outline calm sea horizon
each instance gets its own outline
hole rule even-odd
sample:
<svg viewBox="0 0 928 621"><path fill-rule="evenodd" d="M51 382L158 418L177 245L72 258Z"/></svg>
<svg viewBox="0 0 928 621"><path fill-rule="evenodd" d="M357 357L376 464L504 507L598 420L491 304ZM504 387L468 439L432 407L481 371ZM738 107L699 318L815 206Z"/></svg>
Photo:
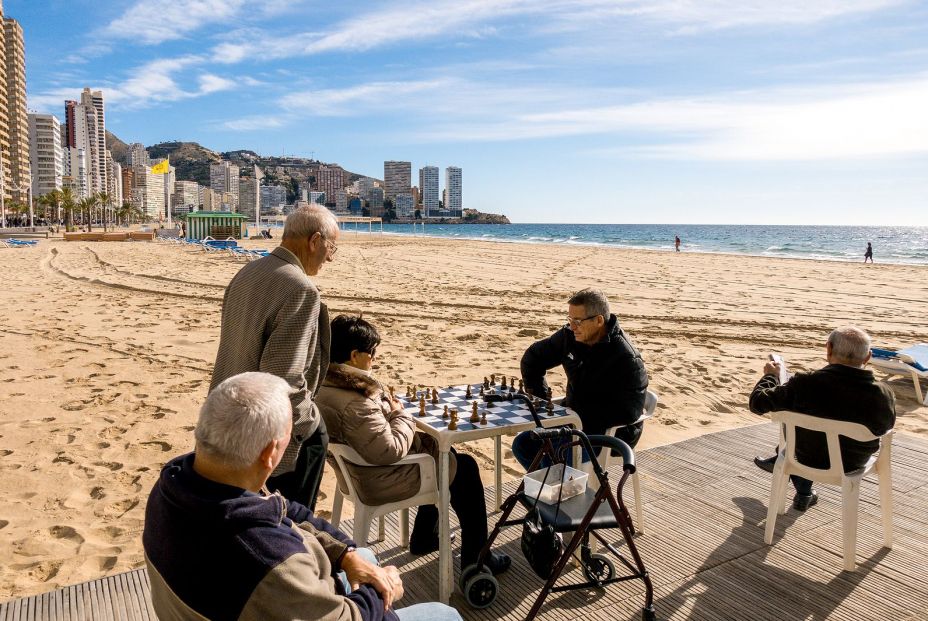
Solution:
<svg viewBox="0 0 928 621"><path fill-rule="evenodd" d="M868 241L872 243L875 263L928 265L928 226L810 226L788 225L673 225L623 224L515 224L505 225L469 224L448 225L425 224L425 236L505 242L602 246L674 252L674 236L681 237L681 251L841 261L862 262ZM398 235L422 235L422 225L405 224L384 224L383 232ZM346 224L346 231L353 231L353 225Z"/></svg>

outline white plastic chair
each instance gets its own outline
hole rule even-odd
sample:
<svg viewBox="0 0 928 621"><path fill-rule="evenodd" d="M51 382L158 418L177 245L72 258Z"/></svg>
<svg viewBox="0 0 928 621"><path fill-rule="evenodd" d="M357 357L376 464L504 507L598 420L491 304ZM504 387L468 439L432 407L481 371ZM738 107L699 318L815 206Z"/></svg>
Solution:
<svg viewBox="0 0 928 621"><path fill-rule="evenodd" d="M778 411L772 413L771 419L780 424L780 450L774 467L770 501L765 532L765 544L772 544L777 514L786 513L787 486L790 475L796 475L816 482L842 486L842 520L844 568L852 572L856 566L856 542L860 483L862 478L873 471L878 475L885 548L891 548L893 539L892 522L891 450L893 429L880 436L874 436L864 425L822 418L790 411ZM796 427L826 433L830 469L812 468L798 463L795 456ZM861 442L879 440L879 449L862 468L845 474L840 450L839 435Z"/></svg>
<svg viewBox="0 0 928 621"><path fill-rule="evenodd" d="M337 528L340 521L343 499L348 498L354 505L354 522L352 538L361 545L367 545L371 522L379 517L378 540L384 540L384 516L395 511L400 510L400 522L402 547L409 547L409 508L427 504L438 504L439 500L435 461L430 455L422 453L410 454L389 466L415 465L419 468L420 488L414 496L401 501L375 506L367 505L361 502L347 469L346 462L358 466L374 466L362 458L352 447L344 444L329 443L328 450L334 457L348 491L343 494L339 485L336 485L331 524Z"/></svg>
<svg viewBox="0 0 928 621"><path fill-rule="evenodd" d="M653 417L658 401L658 396L653 391L647 391L644 405L643 412L637 420L630 424L614 426L607 429L604 435L610 436L614 436L619 428L639 423ZM640 484L637 469L631 476L633 491L635 510L635 525L637 533L644 534L644 523L643 512L640 493ZM605 447L600 450L598 459L602 467L605 469L609 467L612 460L611 450ZM595 477L590 477L589 481L595 484Z"/></svg>

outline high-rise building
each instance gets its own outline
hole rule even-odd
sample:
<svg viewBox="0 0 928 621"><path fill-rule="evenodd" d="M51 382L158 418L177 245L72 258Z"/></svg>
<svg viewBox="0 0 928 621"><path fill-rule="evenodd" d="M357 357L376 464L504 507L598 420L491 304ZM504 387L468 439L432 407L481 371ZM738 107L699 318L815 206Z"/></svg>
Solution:
<svg viewBox="0 0 928 621"><path fill-rule="evenodd" d="M121 204L123 199L122 170L121 165L112 158L111 152L107 149L106 153L107 173L107 178L108 186L107 193L109 197L109 206L117 206Z"/></svg>
<svg viewBox="0 0 928 621"><path fill-rule="evenodd" d="M335 211L339 213L344 213L348 211L348 192L343 188L336 191Z"/></svg>
<svg viewBox="0 0 928 621"><path fill-rule="evenodd" d="M29 131L29 123L26 106L25 53L23 31L18 22L11 18L3 17L3 7L0 1L0 15L3 27L3 40L0 46L0 125L0 148L2 155L3 190L5 198L26 201L31 177L30 170L31 165Z"/></svg>
<svg viewBox="0 0 928 621"><path fill-rule="evenodd" d="M411 162L405 161L384 161L384 199L393 200L397 194L410 192L411 182Z"/></svg>
<svg viewBox="0 0 928 621"><path fill-rule="evenodd" d="M161 177L163 186L163 203L165 207L164 213L174 213L173 206L173 201L174 185L176 181L176 169L172 166L169 165L167 173L159 175Z"/></svg>
<svg viewBox="0 0 928 621"><path fill-rule="evenodd" d="M460 167L450 166L446 168L446 201L444 205L444 211L448 212L449 217L459 218L463 216L462 199L462 170Z"/></svg>
<svg viewBox="0 0 928 621"><path fill-rule="evenodd" d="M354 191L359 197L363 201L369 200L369 193L373 188L378 186L377 180L369 177L361 177L352 184Z"/></svg>
<svg viewBox="0 0 928 621"><path fill-rule="evenodd" d="M368 202L369 217L382 217L384 214L384 192L383 188L375 187L370 192Z"/></svg>
<svg viewBox="0 0 928 621"><path fill-rule="evenodd" d="M88 115L96 116L92 134L88 137L93 143L91 151L91 164L93 169L91 173L93 192L102 192L107 190L109 186L107 176L104 99L101 91L92 91L86 86L81 93L81 106L85 107Z"/></svg>
<svg viewBox="0 0 928 621"><path fill-rule="evenodd" d="M404 194L398 194L394 200L394 207L397 218L414 218L415 206L412 194L406 193Z"/></svg>
<svg viewBox="0 0 928 621"><path fill-rule="evenodd" d="M144 146L140 143L133 143L128 146L128 151L127 155L129 168L139 165L144 166L148 166L151 164L149 156Z"/></svg>
<svg viewBox="0 0 928 621"><path fill-rule="evenodd" d="M261 195L260 186L260 180L253 178L244 178L239 181L239 207L238 212L244 215L252 221L256 219L256 210L260 204Z"/></svg>
<svg viewBox="0 0 928 621"><path fill-rule="evenodd" d="M425 166L419 170L419 184L421 199L421 213L423 217L434 217L438 214L440 197L439 188L439 168L436 166Z"/></svg>
<svg viewBox="0 0 928 621"><path fill-rule="evenodd" d="M262 213L270 213L273 211L279 212L282 207L287 204L287 194L285 186L274 185L269 186L260 186L260 201Z"/></svg>
<svg viewBox="0 0 928 621"><path fill-rule="evenodd" d="M28 114L31 163L32 191L34 198L62 188L63 161L60 137L61 133L59 120L54 116L49 114Z"/></svg>
<svg viewBox="0 0 928 621"><path fill-rule="evenodd" d="M75 199L85 198L90 196L89 165L85 150L79 147L71 147L63 150L63 166L62 187L71 189Z"/></svg>
<svg viewBox="0 0 928 621"><path fill-rule="evenodd" d="M201 202L200 199L200 187L195 181L175 181L174 188L173 205L176 211L184 212L195 211Z"/></svg>
<svg viewBox="0 0 928 621"><path fill-rule="evenodd" d="M233 195L232 199L221 198L222 204L228 207L233 211L237 210L238 206L239 182L239 167L227 161L210 164L210 188L221 195L229 192Z"/></svg>
<svg viewBox="0 0 928 621"><path fill-rule="evenodd" d="M162 220L165 214L164 175L152 173L151 166L135 166L133 170L133 202L142 210L144 214L156 221Z"/></svg>
<svg viewBox="0 0 928 621"><path fill-rule="evenodd" d="M199 190L201 210L206 211L220 211L220 201L218 193L208 187L200 186Z"/></svg>
<svg viewBox="0 0 928 621"><path fill-rule="evenodd" d="M345 170L339 166L322 166L314 172L316 178L315 189L325 193L325 204L334 206L336 202L337 191L343 189L347 184L347 175Z"/></svg>
<svg viewBox="0 0 928 621"><path fill-rule="evenodd" d="M132 168L127 166L127 167L121 169L121 185L122 187L120 205L128 202L132 202L132 190L133 186L134 172Z"/></svg>

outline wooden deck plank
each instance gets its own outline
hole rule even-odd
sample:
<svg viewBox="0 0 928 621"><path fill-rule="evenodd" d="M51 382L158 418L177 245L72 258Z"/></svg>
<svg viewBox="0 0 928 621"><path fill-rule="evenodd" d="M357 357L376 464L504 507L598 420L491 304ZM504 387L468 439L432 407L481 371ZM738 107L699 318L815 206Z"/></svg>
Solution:
<svg viewBox="0 0 928 621"><path fill-rule="evenodd" d="M751 457L772 451L777 439L776 426L766 423L707 435L640 453L638 461L648 529L635 541L653 578L658 618L670 621L743 619L856 621L860 619L887 618L928 621L928 583L925 579L924 560L928 555L928 483L923 472L928 453L928 439L900 434L894 438L893 469L895 546L884 550L878 491L875 481L867 478L861 486L857 572L842 572L841 549L840 490L820 486L820 503L803 515L791 510L778 518L774 546L765 546L762 539L771 476L754 467ZM150 602L150 580L142 568L36 596L0 603L0 621L157 620ZM609 621L639 619L645 591L640 580L612 585L605 590L581 590L549 595L538 618L561 621L567 618ZM522 620L534 602L542 583L522 559L519 543L520 528L506 529L495 546L513 556L513 568L500 578L501 592L493 607L473 611L456 592L451 602L467 620ZM433 600L437 592L437 554L414 557L398 546L399 522L395 514L387 517L387 539L371 545L384 563L398 565L405 581L404 605ZM567 569L558 584L581 581L581 570L574 566ZM516 481L505 485L504 495L514 492ZM620 541L618 531L610 531L606 539ZM495 512L489 519L491 529L500 515ZM457 535L454 565L459 566ZM492 488L486 490L489 505L493 495ZM454 516L451 528L459 532Z"/></svg>

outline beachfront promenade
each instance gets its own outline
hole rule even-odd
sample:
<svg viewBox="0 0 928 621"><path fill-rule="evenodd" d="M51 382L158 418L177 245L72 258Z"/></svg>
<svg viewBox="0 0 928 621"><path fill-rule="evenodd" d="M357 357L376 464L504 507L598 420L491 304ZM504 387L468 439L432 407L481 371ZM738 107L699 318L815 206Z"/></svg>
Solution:
<svg viewBox="0 0 928 621"><path fill-rule="evenodd" d="M893 470L895 544L892 550L883 549L877 488L870 478L862 484L857 572L841 571L840 493L836 488L820 487L821 502L803 515L792 510L779 518L773 547L762 543L770 478L751 464L750 456L776 444L776 427L764 424L719 432L638 453L648 531L636 541L654 581L658 619L719 621L723 619L799 621L804 620L928 619L928 589L923 562L928 551L928 486L922 465L928 460L928 440L907 434L897 434L894 441ZM31 597L0 604L0 620L156 619L147 599L149 582L142 569ZM634 581L602 589L550 595L542 609L539 619L638 620L644 593L639 581ZM530 570L519 550L519 529L507 529L501 534L502 548L514 557L513 568L500 578L501 595L490 608L473 611L456 592L451 602L467 620L523 619L542 583ZM434 599L437 589L437 554L414 558L399 547L396 515L389 518L386 540L373 545L383 563L397 564L402 573L406 591L404 605ZM567 570L564 580L578 580L580 569ZM517 482L505 483L505 494L514 491ZM489 506L494 489L487 488Z"/></svg>

